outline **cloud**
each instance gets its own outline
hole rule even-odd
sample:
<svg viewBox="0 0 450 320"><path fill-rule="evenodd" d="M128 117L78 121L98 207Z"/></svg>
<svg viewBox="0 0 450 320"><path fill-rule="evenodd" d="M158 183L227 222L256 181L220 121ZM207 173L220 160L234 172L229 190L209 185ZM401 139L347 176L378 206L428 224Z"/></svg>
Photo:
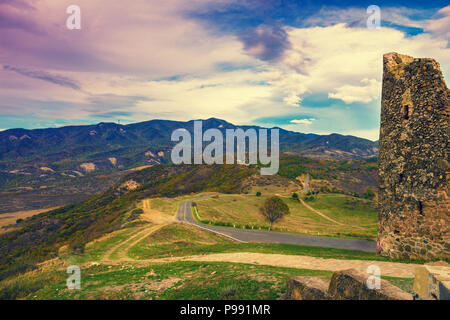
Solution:
<svg viewBox="0 0 450 320"><path fill-rule="evenodd" d="M381 92L382 83L374 79L368 79L366 78L360 81L364 86L344 85L336 89L336 93L329 93L328 96L330 98L339 99L347 103L359 102L368 103L376 99L380 98Z"/></svg>
<svg viewBox="0 0 450 320"><path fill-rule="evenodd" d="M35 9L32 5L25 1L13 0L2 0L0 3L0 29L14 29L23 30L29 32L33 34L37 34L41 31L39 25L35 22L33 18L33 14Z"/></svg>
<svg viewBox="0 0 450 320"><path fill-rule="evenodd" d="M351 130L342 132L341 134L346 135L350 135L364 138L372 141L376 141L379 140L379 128L374 128L376 129L369 129Z"/></svg>
<svg viewBox="0 0 450 320"><path fill-rule="evenodd" d="M18 10L10 13L4 23L7 30L3 32L0 41L3 64L39 67L43 69L97 72L129 73L155 77L162 77L195 72L210 72L217 63L230 61L242 64L252 64L253 59L242 51L242 43L233 36L219 34L204 28L199 22L186 17L186 13L213 1L203 0L186 1L176 0L155 3L144 0L135 0L126 5L116 2L108 2L106 6L104 1L78 0L76 4L82 9L82 29L74 31L66 28L65 24L67 3L63 1L43 0L35 0L35 11L22 13ZM29 23L23 26L21 21Z"/></svg>
<svg viewBox="0 0 450 320"><path fill-rule="evenodd" d="M449 40L450 38L450 5L439 10L437 14L435 19L428 20L424 28L424 30L431 33L436 36Z"/></svg>
<svg viewBox="0 0 450 320"><path fill-rule="evenodd" d="M311 119L294 119L289 122L291 123L298 124L311 125L315 119L313 118L309 118Z"/></svg>
<svg viewBox="0 0 450 320"><path fill-rule="evenodd" d="M302 21L302 27L326 27L344 23L349 27L360 28L365 28L367 25L367 20L371 14L367 12L367 7L354 7L344 8L329 6L323 6L320 10ZM393 7L381 6L380 9L382 26L388 26L392 25L416 28L421 28L426 24L425 17L432 16L433 10L429 9L419 9L403 7Z"/></svg>
<svg viewBox="0 0 450 320"><path fill-rule="evenodd" d="M7 71L11 71L26 77L28 77L45 81L62 86L71 88L75 90L80 90L81 88L79 84L75 81L69 78L60 75L52 74L46 71L30 70L25 68L15 67L7 65L3 65L3 70Z"/></svg>
<svg viewBox="0 0 450 320"><path fill-rule="evenodd" d="M382 75L382 54L393 51L417 57L432 57L440 62L445 76L450 75L450 50L447 46L447 41L429 34L425 34L409 37L399 30L384 27L379 29L352 28L343 23L326 27L297 28L286 27L291 46L277 63L269 66L266 75L269 79L269 83L278 89L279 93L283 96L284 102L290 105L299 104L305 94L323 92L329 94L330 98L341 99L348 103L359 101L366 103L377 100L380 95Z"/></svg>
<svg viewBox="0 0 450 320"><path fill-rule="evenodd" d="M244 48L247 52L247 53L264 61L277 60L290 45L286 31L279 25L274 24L272 25L261 25L255 28L253 28L244 32L239 35L240 40L244 43Z"/></svg>
<svg viewBox="0 0 450 320"><path fill-rule="evenodd" d="M96 113L92 113L91 115L92 117L101 118L115 118L113 119L124 117L129 117L133 115L133 113L124 111L112 111L114 112Z"/></svg>

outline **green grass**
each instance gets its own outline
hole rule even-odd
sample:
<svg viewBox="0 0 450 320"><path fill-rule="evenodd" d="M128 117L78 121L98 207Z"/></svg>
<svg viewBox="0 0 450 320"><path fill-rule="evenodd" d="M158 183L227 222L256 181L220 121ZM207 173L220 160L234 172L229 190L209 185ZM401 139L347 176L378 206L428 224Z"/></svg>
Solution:
<svg viewBox="0 0 450 320"><path fill-rule="evenodd" d="M275 224L274 231L347 238L375 240L377 235L377 213L373 202L351 196L338 194L322 194L312 201L308 202L310 206L318 210L344 225L339 225L322 217L304 206L300 202L288 197L283 198L290 208L290 214ZM197 202L198 212L202 222L207 222L214 225L226 225L230 226L267 229L270 224L262 218L259 210L270 193L263 193L260 198L253 195L221 195L217 198L213 198Z"/></svg>
<svg viewBox="0 0 450 320"><path fill-rule="evenodd" d="M413 286L414 282L414 279L410 278L400 278L383 276L381 278L388 281L393 285L409 293L414 294Z"/></svg>
<svg viewBox="0 0 450 320"><path fill-rule="evenodd" d="M202 300L215 299L255 299L262 300L279 298L285 292L287 278L300 275L317 276L327 280L331 278L332 273L328 271L323 271L296 269L228 263L174 262L176 263L161 264L142 267L136 267L131 265L115 266L93 266L82 270L81 290L67 290L66 281L67 274L63 271L58 271L52 281L30 296L21 296L30 299L64 299L159 299L163 300L172 299L198 299ZM38 277L46 278L48 274L43 274Z"/></svg>
<svg viewBox="0 0 450 320"><path fill-rule="evenodd" d="M142 267L139 263L125 262L119 265L98 264L94 265L88 262L100 261L106 251L119 244L140 230L142 226L117 231L109 236L88 245L84 254L78 255L63 254L63 259L50 268L46 267L44 272L37 270L0 282L0 299L183 299L277 299L285 292L287 278L301 275L318 276L326 280L330 279L332 271L308 270L267 266L218 262L207 263L197 262L186 262L160 263ZM250 252L292 255L301 255L324 258L412 262L408 261L392 260L379 256L374 253L338 249L278 244L236 243L213 233L182 224L171 224L159 230L134 246L127 254L134 259L147 259L200 254L230 252ZM62 264L79 264L82 269L82 290L72 290L66 289L66 280L68 276ZM405 291L411 292L413 279L393 278L383 277Z"/></svg>
<svg viewBox="0 0 450 320"><path fill-rule="evenodd" d="M175 215L177 211L180 200L181 201L180 197L178 198L155 198L151 200L151 208L170 215Z"/></svg>
<svg viewBox="0 0 450 320"><path fill-rule="evenodd" d="M314 197L313 201L308 202L309 205L325 214L331 218L345 224L361 226L367 226L374 229L376 233L377 219L377 210L376 203L373 201L349 196L341 194L321 194Z"/></svg>
<svg viewBox="0 0 450 320"><path fill-rule="evenodd" d="M219 253L247 252L310 256L315 257L340 259L359 260L391 261L409 263L422 263L418 261L395 259L389 259L371 252L352 250L283 244L249 243L237 243L208 231L198 229L191 226L180 224L174 224L163 228L157 232L136 244L128 253L128 256L135 259L152 259L170 257L178 257L192 255Z"/></svg>
<svg viewBox="0 0 450 320"><path fill-rule="evenodd" d="M143 226L140 226L117 231L104 239L99 240L92 243L86 246L84 253L76 255L64 253L60 255L62 259L67 260L72 264L78 264L85 263L91 261L99 261L103 257L105 252L113 247L117 244L123 242L139 230L141 230Z"/></svg>
<svg viewBox="0 0 450 320"><path fill-rule="evenodd" d="M285 292L287 278L298 276L317 276L327 281L331 279L332 272L328 271L308 270L257 265L215 262L208 263L200 262L175 262L164 264L158 264L146 266L135 266L129 263L122 265L103 265L87 267L81 270L81 290L67 290L66 285L67 274L62 270L35 274L19 280L11 281L6 285L0 286L3 298L47 299L52 300L103 299L159 299L163 300L172 299L197 299L201 300L220 299L231 299L235 300L250 299L263 300L280 298ZM413 279L382 277L405 291L411 292Z"/></svg>
<svg viewBox="0 0 450 320"><path fill-rule="evenodd" d="M135 259L148 259L172 256L182 256L197 253L201 253L202 248L210 248L217 245L233 245L234 242L226 238L217 235L211 232L203 230L184 224L171 224L159 230L143 240L139 242L128 251L128 256Z"/></svg>

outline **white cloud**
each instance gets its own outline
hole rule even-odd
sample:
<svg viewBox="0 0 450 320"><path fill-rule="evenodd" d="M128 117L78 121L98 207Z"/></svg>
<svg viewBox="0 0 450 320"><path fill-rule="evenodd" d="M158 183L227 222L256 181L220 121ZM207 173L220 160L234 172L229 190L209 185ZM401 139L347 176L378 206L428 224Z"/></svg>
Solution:
<svg viewBox="0 0 450 320"><path fill-rule="evenodd" d="M381 91L382 83L374 79L365 79L361 80L362 86L345 85L337 88L335 93L329 93L328 96L330 98L339 99L347 103L360 102L364 103L368 103L376 99L381 97Z"/></svg>
<svg viewBox="0 0 450 320"><path fill-rule="evenodd" d="M379 129L377 128L375 129L371 129L363 130L365 129L359 130L355 130L345 131L341 132L341 134L346 135L350 135L364 138L372 141L376 141L379 140Z"/></svg>
<svg viewBox="0 0 450 320"><path fill-rule="evenodd" d="M315 119L313 118L309 119L294 119L289 122L291 123L298 124L311 125Z"/></svg>
<svg viewBox="0 0 450 320"><path fill-rule="evenodd" d="M366 7L353 7L342 9L338 7L323 6L318 12L303 21L303 26L310 27L319 26L323 27L335 25L341 23L345 23L353 27L366 27L369 16ZM427 23L423 20L411 18L429 15L433 9L419 9L403 7L394 7L380 6L381 15L381 19L384 25L391 24L409 27L421 28Z"/></svg>
<svg viewBox="0 0 450 320"><path fill-rule="evenodd" d="M428 20L424 28L425 31L430 32L434 35L440 37L444 39L450 39L450 5L445 7L438 11L437 16L439 18Z"/></svg>
<svg viewBox="0 0 450 320"><path fill-rule="evenodd" d="M427 34L422 34L412 37L407 37L400 31L390 28L371 29L363 28L351 28L344 24L338 24L327 27L295 28L286 28L292 45L286 52L279 64L270 66L272 72L267 74L270 83L277 88L286 103L293 104L299 101L305 93L327 93L332 97L348 103L353 102L362 102L367 103L375 100L380 96L382 75L382 55L393 51L417 57L432 57L439 61L445 75L450 75L450 48L447 48L447 41ZM298 96L298 101L293 98Z"/></svg>

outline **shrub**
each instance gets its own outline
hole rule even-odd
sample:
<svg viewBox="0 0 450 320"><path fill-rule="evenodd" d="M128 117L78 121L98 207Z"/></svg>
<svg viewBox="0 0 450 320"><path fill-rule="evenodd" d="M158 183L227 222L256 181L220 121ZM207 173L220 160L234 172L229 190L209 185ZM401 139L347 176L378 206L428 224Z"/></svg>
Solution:
<svg viewBox="0 0 450 320"><path fill-rule="evenodd" d="M139 215L145 212L144 211L144 210L140 208L136 209L135 209L130 213L133 215Z"/></svg>
<svg viewBox="0 0 450 320"><path fill-rule="evenodd" d="M260 191L257 191L256 194L257 197L260 197L262 195Z"/></svg>
<svg viewBox="0 0 450 320"><path fill-rule="evenodd" d="M220 295L221 300L228 300L235 299L237 294L238 294L238 290L235 286L231 286L223 289Z"/></svg>
<svg viewBox="0 0 450 320"><path fill-rule="evenodd" d="M368 188L364 194L363 193L363 197L366 199L368 199L372 200L375 196L375 192L370 188Z"/></svg>

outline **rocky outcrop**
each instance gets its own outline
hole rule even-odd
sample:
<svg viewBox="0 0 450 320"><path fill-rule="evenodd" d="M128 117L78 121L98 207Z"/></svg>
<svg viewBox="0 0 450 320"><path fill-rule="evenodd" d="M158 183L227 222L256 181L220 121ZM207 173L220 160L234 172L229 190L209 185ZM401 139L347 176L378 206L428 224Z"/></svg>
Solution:
<svg viewBox="0 0 450 320"><path fill-rule="evenodd" d="M381 279L379 289L371 289L368 285L369 274L362 273L354 269L347 269L349 270L338 271L333 274L328 290L328 294L336 300L412 300L412 295L407 293L385 280Z"/></svg>
<svg viewBox="0 0 450 320"><path fill-rule="evenodd" d="M449 120L450 110L449 93L438 64L435 60L426 58L415 58L390 52L383 57L384 66L382 96L379 165L379 231L377 245L378 253L395 258L426 259L445 258L450 256L450 204L448 189L450 177L449 143L450 139Z"/></svg>
<svg viewBox="0 0 450 320"><path fill-rule="evenodd" d="M328 294L328 283L321 279L316 277L301 276L299 277L291 278L287 280L287 287L286 300L328 300L332 298Z"/></svg>

